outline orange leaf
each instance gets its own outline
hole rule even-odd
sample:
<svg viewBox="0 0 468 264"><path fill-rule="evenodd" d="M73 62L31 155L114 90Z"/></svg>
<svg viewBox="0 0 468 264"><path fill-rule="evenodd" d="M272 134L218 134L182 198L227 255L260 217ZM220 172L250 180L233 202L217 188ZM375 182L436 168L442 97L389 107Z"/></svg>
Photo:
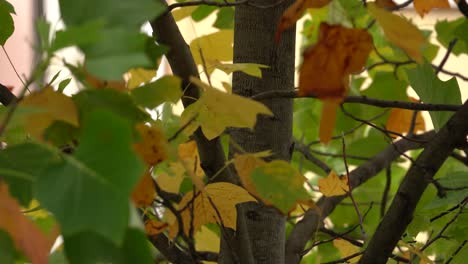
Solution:
<svg viewBox="0 0 468 264"><path fill-rule="evenodd" d="M254 154L248 154L236 155L234 159L234 164L237 172L244 188L251 194L258 199L260 196L256 190L255 186L252 181L251 176L252 171L256 168L267 163ZM262 201L270 206L272 202L268 202L264 200Z"/></svg>
<svg viewBox="0 0 468 264"><path fill-rule="evenodd" d="M147 207L151 205L156 195L154 183L149 171L148 170L140 180L133 190L132 195L132 199L136 207Z"/></svg>
<svg viewBox="0 0 468 264"><path fill-rule="evenodd" d="M145 222L145 230L148 235L153 236L151 235L156 235L162 233L168 226L168 224L157 220L149 220Z"/></svg>
<svg viewBox="0 0 468 264"><path fill-rule="evenodd" d="M19 249L30 259L32 263L39 264L44 264L48 263L48 257L50 248L55 240L54 237L47 238L32 221L21 213L21 208L17 202L9 193L8 187L5 183L0 183L0 228L8 233L11 237L15 244L17 249Z"/></svg>
<svg viewBox="0 0 468 264"><path fill-rule="evenodd" d="M327 177L323 179L319 179L318 183L319 189L324 195L328 197L333 196L338 196L346 194L349 190L348 181L347 176L342 177L338 177L334 171L331 171Z"/></svg>
<svg viewBox="0 0 468 264"><path fill-rule="evenodd" d="M390 113L389 117L386 124L386 129L395 132L402 134L408 132L410 128L413 117L414 111L410 110L397 108L393 108ZM414 131L426 131L425 122L421 112L418 112L416 116ZM411 101L417 101L411 98L410 97Z"/></svg>
<svg viewBox="0 0 468 264"><path fill-rule="evenodd" d="M432 9L437 8L450 8L450 4L449 4L448 0L414 0L413 3L414 3L414 7L419 15L423 18L425 14L429 13Z"/></svg>
<svg viewBox="0 0 468 264"><path fill-rule="evenodd" d="M167 142L164 136L162 131L157 127L150 127L144 124L137 124L136 129L139 133L142 139L141 142L135 143L133 146L135 150L144 161L149 165L155 165L167 159Z"/></svg>
<svg viewBox="0 0 468 264"><path fill-rule="evenodd" d="M191 178L193 183L199 190L203 190L204 186L202 179L203 176L205 175L203 169L201 168L200 157L198 151L197 145L195 141L189 141L189 142L178 145L178 155L187 172Z"/></svg>
<svg viewBox="0 0 468 264"><path fill-rule="evenodd" d="M332 0L296 0L296 2L291 5L288 9L286 9L281 18L275 34L275 41L279 43L282 32L293 26L302 16L304 12L307 8L320 8L325 6L329 4Z"/></svg>
<svg viewBox="0 0 468 264"><path fill-rule="evenodd" d="M350 74L360 71L366 62L373 45L372 38L365 30L359 29L350 29L337 25L331 26L325 23L321 23L318 43L305 51L303 64L301 66L299 76L299 96L313 95L320 99L324 100L324 105L322 111L320 130L320 138L321 142L326 143L330 140L335 125L336 115L336 109L347 93Z"/></svg>

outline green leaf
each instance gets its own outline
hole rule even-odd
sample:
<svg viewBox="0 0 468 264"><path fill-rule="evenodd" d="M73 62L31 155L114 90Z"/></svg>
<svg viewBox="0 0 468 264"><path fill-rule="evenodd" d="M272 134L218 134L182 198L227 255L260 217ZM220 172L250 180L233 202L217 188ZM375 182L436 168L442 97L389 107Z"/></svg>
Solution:
<svg viewBox="0 0 468 264"><path fill-rule="evenodd" d="M59 83L58 87L58 91L63 93L64 90L68 85L71 81L71 78L68 78L63 80Z"/></svg>
<svg viewBox="0 0 468 264"><path fill-rule="evenodd" d="M55 250L49 257L48 262L49 260L49 264L67 264L69 263L66 258L63 250L59 249L60 250Z"/></svg>
<svg viewBox="0 0 468 264"><path fill-rule="evenodd" d="M150 62L145 54L133 53L135 54L124 54L114 55L96 58L90 58L86 61L86 65L87 69L101 79L108 80L117 80L121 79L123 74L131 68L138 67L150 67L151 63Z"/></svg>
<svg viewBox="0 0 468 264"><path fill-rule="evenodd" d="M23 143L23 144L11 146L0 152L0 173L3 179L8 183L11 195L19 201L22 206L27 207L32 199L32 192L33 184L37 179L37 174L47 167L48 163L56 159L56 156L45 147L34 143Z"/></svg>
<svg viewBox="0 0 468 264"><path fill-rule="evenodd" d="M77 45L75 46L88 45L94 43L101 39L101 35L103 28L103 23L100 21L92 21L80 25L67 27L66 29L57 31L54 39L51 44L50 51L53 52L66 47Z"/></svg>
<svg viewBox="0 0 468 264"><path fill-rule="evenodd" d="M200 5L192 12L191 16L194 21L198 22L202 20L218 9L216 6Z"/></svg>
<svg viewBox="0 0 468 264"><path fill-rule="evenodd" d="M164 76L156 81L137 88L133 89L131 93L137 104L150 109L154 108L161 104L161 103L169 101L175 103L179 100L182 95L181 82L180 78L176 76Z"/></svg>
<svg viewBox="0 0 468 264"><path fill-rule="evenodd" d="M234 8L232 7L225 7L227 8L222 8L218 11L216 20L213 25L215 27L219 29L232 29L234 26Z"/></svg>
<svg viewBox="0 0 468 264"><path fill-rule="evenodd" d="M10 3L5 0L0 0L0 26L1 24L0 31L0 45L3 46L11 35L13 34L15 28L14 27L14 22L12 17L11 14L15 14L14 8L13 7Z"/></svg>
<svg viewBox="0 0 468 264"><path fill-rule="evenodd" d="M126 228L128 224L129 210L129 204L128 200L133 187L143 173L143 164L131 148L132 129L128 121L107 111L93 111L85 120L83 127L83 133L73 157L64 156L52 163L44 170L40 174L36 187L37 198L43 206L53 213L60 224L63 235L70 236L83 231L93 231L120 245L124 238Z"/></svg>
<svg viewBox="0 0 468 264"><path fill-rule="evenodd" d="M159 1L147 0L120 1L106 0L95 1L93 0L83 0L77 1L59 0L61 15L61 17L67 25L67 26L83 24L89 21L96 20L103 20L108 26L117 27L125 27L135 29L139 29L139 26L145 22L154 19L160 15L165 11L166 7Z"/></svg>
<svg viewBox="0 0 468 264"><path fill-rule="evenodd" d="M251 178L254 185L261 198L269 201L282 212L286 215L289 210L293 209L297 202L302 200L306 200L310 198L310 196L304 188L305 177L303 176L287 162L282 160L276 160L265 164L254 169L251 175Z"/></svg>
<svg viewBox="0 0 468 264"><path fill-rule="evenodd" d="M437 39L446 49L450 42L456 37L458 37L458 33L462 33L463 29L459 27L465 25L466 25L466 19L463 17L458 19L450 21L445 20L439 21L435 24L435 29L437 33ZM468 53L468 42L465 41L466 36L462 36L462 38L457 42L452 50L452 54L458 55L462 53Z"/></svg>
<svg viewBox="0 0 468 264"><path fill-rule="evenodd" d="M458 105L462 104L461 99L460 90L457 81L455 77L445 82L440 80L435 74L430 64L426 63L418 66L416 68L407 70L408 77L411 85L418 95L423 103L450 104ZM435 130L437 131L448 121L453 114L453 112L437 112L429 111Z"/></svg>
<svg viewBox="0 0 468 264"><path fill-rule="evenodd" d="M124 242L122 246L116 246L101 236L95 233L89 232L80 233L70 237L65 237L64 241L66 254L71 263L84 263L82 264L107 263L121 264L132 263L153 263L154 261L150 251L146 237L140 230L128 228L126 232Z"/></svg>
<svg viewBox="0 0 468 264"><path fill-rule="evenodd" d="M462 23L456 27L454 31L455 35L458 39L458 40L463 42L466 48L467 46L468 48L468 22L465 18ZM468 50L465 50L465 53L468 53Z"/></svg>
<svg viewBox="0 0 468 264"><path fill-rule="evenodd" d="M41 17L37 20L36 25L36 26L40 41L40 47L42 51L45 51L49 49L50 33L50 23L43 17Z"/></svg>
<svg viewBox="0 0 468 264"><path fill-rule="evenodd" d="M69 143L78 138L79 130L78 128L70 124L70 123L58 120L52 123L46 130L44 133L44 138L47 142L51 142L54 145L58 147L62 147Z"/></svg>
<svg viewBox="0 0 468 264"><path fill-rule="evenodd" d="M149 115L138 107L128 93L124 93L111 89L90 89L88 90L84 90L73 96L73 99L77 105L80 115L80 119L82 119L92 111L100 109L110 111L118 116L126 119L132 123L136 123L148 120L149 119Z"/></svg>

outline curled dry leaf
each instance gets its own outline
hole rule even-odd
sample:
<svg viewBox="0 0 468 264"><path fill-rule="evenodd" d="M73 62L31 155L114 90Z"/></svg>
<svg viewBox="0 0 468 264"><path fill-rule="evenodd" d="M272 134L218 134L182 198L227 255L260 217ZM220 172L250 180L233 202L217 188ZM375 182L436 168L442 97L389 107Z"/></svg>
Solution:
<svg viewBox="0 0 468 264"><path fill-rule="evenodd" d="M331 171L327 177L323 179L319 179L318 184L320 192L324 195L328 197L333 196L337 196L344 195L348 192L349 192L348 180L347 176L339 177L338 177L334 171Z"/></svg>
<svg viewBox="0 0 468 264"><path fill-rule="evenodd" d="M320 8L325 6L329 4L332 0L296 0L283 14L278 25L277 30L275 34L275 41L279 43L282 32L293 26L302 16L304 12L307 8Z"/></svg>
<svg viewBox="0 0 468 264"><path fill-rule="evenodd" d="M414 3L414 7L419 15L423 18L425 14L429 13L432 9L437 8L450 8L450 4L449 4L448 0L414 0L413 3Z"/></svg>
<svg viewBox="0 0 468 264"><path fill-rule="evenodd" d="M299 96L313 95L322 100L324 104L322 111L320 127L320 140L324 143L328 143L332 136L336 118L336 109L347 94L349 84L349 75L358 72L363 68L372 49L373 43L371 35L366 31L362 29L353 29L347 28L337 25L329 25L323 22L320 26L318 41L315 45L307 49L303 54L304 60L299 72Z"/></svg>
<svg viewBox="0 0 468 264"><path fill-rule="evenodd" d="M156 195L154 183L151 175L149 171L148 170L140 180L133 190L131 195L132 199L136 207L146 207L150 206L155 198Z"/></svg>
<svg viewBox="0 0 468 264"><path fill-rule="evenodd" d="M162 131L158 126L151 127L144 124L137 124L136 129L141 137L141 141L134 144L133 146L135 150L144 161L149 165L155 165L167 159L167 141L164 136Z"/></svg>

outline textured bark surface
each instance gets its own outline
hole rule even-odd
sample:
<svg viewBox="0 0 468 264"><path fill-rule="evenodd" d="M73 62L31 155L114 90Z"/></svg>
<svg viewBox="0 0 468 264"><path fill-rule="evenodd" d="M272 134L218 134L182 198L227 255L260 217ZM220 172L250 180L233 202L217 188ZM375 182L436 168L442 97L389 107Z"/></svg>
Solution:
<svg viewBox="0 0 468 264"><path fill-rule="evenodd" d="M278 22L283 12L293 1L288 0L279 5L267 9L248 6L236 6L234 44L234 63L258 63L267 65L271 68L262 70L263 75L261 79L238 72L233 75L233 92L247 97L271 90L294 90L295 27L283 33L280 43L274 44L274 36ZM223 240L219 263L266 263L271 264L284 263L285 231L285 217L272 208L268 208L256 203L238 205L237 228L236 234L229 239ZM290 160L292 139L292 99L280 98L278 99L266 99L261 101L274 112L274 117L259 116L255 130L241 129L234 129L230 130L231 139L247 152L254 152L270 150L275 154L269 159L277 159ZM277 1L255 1L256 5L271 5ZM231 147L230 157L239 149Z"/></svg>

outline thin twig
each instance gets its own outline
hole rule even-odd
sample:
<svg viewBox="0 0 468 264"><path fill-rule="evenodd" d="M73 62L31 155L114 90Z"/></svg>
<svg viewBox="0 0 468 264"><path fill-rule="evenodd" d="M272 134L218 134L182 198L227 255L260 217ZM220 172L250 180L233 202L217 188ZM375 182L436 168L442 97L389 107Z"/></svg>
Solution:
<svg viewBox="0 0 468 264"><path fill-rule="evenodd" d="M436 75L441 72L441 71L448 60L449 57L458 40L457 38L453 38L449 43L445 54L440 63L437 67L435 73Z"/></svg>

